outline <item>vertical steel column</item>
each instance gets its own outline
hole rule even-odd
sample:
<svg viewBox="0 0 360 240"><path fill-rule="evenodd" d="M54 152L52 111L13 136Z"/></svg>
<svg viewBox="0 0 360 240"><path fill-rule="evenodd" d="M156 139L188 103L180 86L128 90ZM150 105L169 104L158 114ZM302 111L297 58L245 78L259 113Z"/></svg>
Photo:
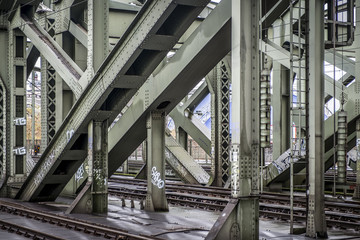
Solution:
<svg viewBox="0 0 360 240"><path fill-rule="evenodd" d="M290 126L289 114L290 110L289 105L290 100L289 99L290 94L289 93L289 70L280 64L274 61L273 66L273 92L271 102L272 100L273 112L273 160L277 159L284 152L289 149L290 137L289 124Z"/></svg>
<svg viewBox="0 0 360 240"><path fill-rule="evenodd" d="M57 132L62 123L64 118L64 97L63 91L66 84L65 83L59 74L55 71L55 89L54 89L56 97L55 106L55 116L56 114L55 123L55 129ZM54 4L54 9L56 13L55 16L55 33L54 38L58 45L63 48L63 33L64 27L62 26L66 24L65 18L65 14L69 11L68 10L62 11L59 10L62 9L65 4L62 4L62 2L58 2L60 3Z"/></svg>
<svg viewBox="0 0 360 240"><path fill-rule="evenodd" d="M0 77L0 143L0 183L0 193L2 197L8 197L8 194L6 184L6 180L9 175L10 165L10 156L13 152L9 151L10 148L10 122L10 99L9 90L10 82L7 78L9 75L9 68L10 62L7 58L0 66L0 75L2 76L2 80ZM6 57L10 55L9 40L10 40L9 36L10 30L9 32L7 28L9 23L7 17L3 14L0 18L0 56Z"/></svg>
<svg viewBox="0 0 360 240"><path fill-rule="evenodd" d="M32 73L32 114L31 112L32 125L31 130L32 128L32 140L30 152L34 151L35 147L35 84L37 77L37 75L34 70Z"/></svg>
<svg viewBox="0 0 360 240"><path fill-rule="evenodd" d="M147 134L147 193L145 207L146 211L168 211L168 206L165 191L165 122L166 116L165 112L151 112L148 117L146 122Z"/></svg>
<svg viewBox="0 0 360 240"><path fill-rule="evenodd" d="M41 147L40 152L44 152L48 144L53 138L56 132L55 124L56 114L55 110L56 108L55 75L55 71L53 67L49 64L43 56L41 56L41 70L42 68L41 76L42 80L41 87L41 95L43 96L41 100L41 133L42 136L41 141Z"/></svg>
<svg viewBox="0 0 360 240"><path fill-rule="evenodd" d="M310 237L327 237L327 232L324 209L324 163L323 159L324 147L324 68L324 0L311 0L309 3L309 42L311 43L309 46L309 101L309 150L309 187L307 223L306 235Z"/></svg>
<svg viewBox="0 0 360 240"><path fill-rule="evenodd" d="M74 46L73 36L67 32L69 28L70 18L70 8L73 1L54 1L55 21L55 40L64 50L70 57L73 57L73 44ZM55 110L56 114L55 125L57 131L62 123L65 117L71 108L73 104L74 96L72 92L60 75L61 74L55 73L56 79L55 87L56 97L56 106Z"/></svg>
<svg viewBox="0 0 360 240"><path fill-rule="evenodd" d="M232 139L231 154L232 152L231 168L232 198L239 198L236 220L233 224L234 228L240 229L236 239L259 239L259 221L258 176L259 150L259 64L258 39L259 5L258 1L245 0L241 1L236 0L232 0Z"/></svg>
<svg viewBox="0 0 360 240"><path fill-rule="evenodd" d="M89 162L93 162L90 165L92 169L92 209L94 213L107 213L108 205L108 121L96 121L94 120L89 123L88 128L88 156Z"/></svg>
<svg viewBox="0 0 360 240"><path fill-rule="evenodd" d="M294 233L296 231L302 231L300 229L294 230L294 189L299 188L305 189L307 192L308 186L307 180L308 164L308 137L309 133L308 112L309 105L308 92L309 88L308 84L309 78L308 71L309 61L308 51L309 39L308 34L309 30L308 25L308 1L302 0L297 2L293 1L290 2L290 32L289 36L290 64L290 73L289 77L290 93L290 126L289 126L291 138L290 139L290 222L290 233ZM295 176L294 165L295 162L304 166L306 170L303 174L306 180L305 184L295 185L294 176ZM305 43L302 43L297 35L300 33L305 37ZM304 18L300 17L305 13Z"/></svg>
<svg viewBox="0 0 360 240"><path fill-rule="evenodd" d="M273 124L273 160L277 159L284 152L289 149L290 137L290 133L289 129L290 121L289 115L290 110L289 105L289 97L290 93L289 84L289 70L283 66L275 60L273 63L273 71L272 75L273 79L273 92L271 102L272 102ZM285 29L284 25L283 20L279 19L275 21L273 26L274 36L274 42L281 47L284 41L284 36L290 35L289 33L285 33Z"/></svg>
<svg viewBox="0 0 360 240"><path fill-rule="evenodd" d="M194 140L190 139L189 142L189 155L192 156L193 156L193 148L192 141ZM207 161L206 162L207 164Z"/></svg>
<svg viewBox="0 0 360 240"><path fill-rule="evenodd" d="M88 3L88 64L88 68L96 72L105 58L109 52L109 41L108 43L109 35L109 25L108 21L109 15L109 5L108 1L89 0Z"/></svg>
<svg viewBox="0 0 360 240"><path fill-rule="evenodd" d="M41 141L40 152L44 152L48 144L53 138L56 132L56 93L55 89L56 77L55 70L46 60L41 54L41 97ZM39 23L52 37L55 32L55 24L53 20L47 18L46 13L40 14Z"/></svg>
<svg viewBox="0 0 360 240"><path fill-rule="evenodd" d="M358 119L356 123L356 147L357 151L356 168L356 185L353 198L360 199L360 119ZM360 28L358 27L356 28L355 29L355 40L354 44L356 55L356 59L355 66L356 76L360 76ZM360 0L356 0L356 25L360 27ZM357 94L357 96L360 96L360 83L360 79L356 78L355 81L356 86L355 90ZM355 113L360 114L360 97L359 98L355 100L357 107L355 108L357 112Z"/></svg>
<svg viewBox="0 0 360 240"><path fill-rule="evenodd" d="M8 183L19 182L23 182L25 179L25 174L26 164L25 160L26 152L26 93L26 59L25 55L26 43L26 38L18 29L14 29L10 25L9 34L9 77L10 99L10 132L11 136L10 141L10 177Z"/></svg>
<svg viewBox="0 0 360 240"><path fill-rule="evenodd" d="M129 163L129 157L125 162L124 160L123 167L123 173L128 174L129 172L129 166L128 161Z"/></svg>
<svg viewBox="0 0 360 240"><path fill-rule="evenodd" d="M93 74L98 69L108 53L108 14L109 10L108 1L89 0L88 3L88 48L87 65L90 75L87 81L90 81ZM93 212L98 212L107 213L107 196L108 166L107 135L107 121L102 123L94 121L94 147L93 149L94 153L93 160L88 164L93 166L93 181L92 185L93 197ZM98 146L102 146L101 150Z"/></svg>
<svg viewBox="0 0 360 240"><path fill-rule="evenodd" d="M216 81L217 83L216 70L218 68L213 68L212 72L214 76L210 77L207 76L206 79L207 86L210 94L210 103L211 131L211 150L210 155L211 171L210 169L211 181L216 185L217 174L219 171L219 166L215 157L216 139L216 108ZM207 163L207 158L206 161Z"/></svg>
<svg viewBox="0 0 360 240"><path fill-rule="evenodd" d="M147 164L148 160L147 159L147 140L146 140L141 144L142 148L142 152L141 156L144 163L144 166L142 167L145 167L144 174L141 176L138 177L141 179L147 179L147 166L148 168ZM142 170L141 168L138 174L141 173L141 169Z"/></svg>
<svg viewBox="0 0 360 240"><path fill-rule="evenodd" d="M92 193L92 211L99 213L107 213L107 187L108 175L107 130L107 120L103 121L93 120L88 127L88 157L75 174L72 182L67 185L64 194L74 194L84 181L88 178L87 185L91 185ZM89 0L87 3L87 15L85 14L88 29L87 56L87 68L86 75L88 83L92 79L94 72L98 69L108 53L108 16L109 10L108 1ZM80 209L87 209L86 201L82 201L88 198L87 193L83 195L78 195L78 199L83 198L79 201ZM70 16L70 11L66 14L60 14L59 18L68 23ZM71 1L65 1L62 8L67 8ZM63 40L67 41L68 36L63 36ZM75 55L77 54L75 48ZM99 146L102 146L100 150Z"/></svg>
<svg viewBox="0 0 360 240"><path fill-rule="evenodd" d="M229 128L230 106L230 96L229 92L230 88L230 79L229 74L226 68L224 61L221 61L216 68L216 81L214 85L215 99L215 115L213 120L215 133L215 147L214 151L215 171L215 177L213 185L218 186L224 186L228 179L230 174L229 158L230 148L230 132Z"/></svg>

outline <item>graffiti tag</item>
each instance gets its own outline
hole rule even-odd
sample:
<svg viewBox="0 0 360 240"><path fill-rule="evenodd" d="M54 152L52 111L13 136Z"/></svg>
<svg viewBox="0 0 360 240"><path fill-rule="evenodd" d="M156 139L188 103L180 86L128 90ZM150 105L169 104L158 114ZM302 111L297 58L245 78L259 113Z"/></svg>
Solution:
<svg viewBox="0 0 360 240"><path fill-rule="evenodd" d="M26 148L24 147L21 147L13 149L13 151L15 154L16 155L25 155L26 153Z"/></svg>
<svg viewBox="0 0 360 240"><path fill-rule="evenodd" d="M17 118L15 119L14 120L14 124L18 126L22 126L26 125L26 118Z"/></svg>
<svg viewBox="0 0 360 240"><path fill-rule="evenodd" d="M84 162L79 168L75 174L75 178L76 182L78 182L82 179L84 178Z"/></svg>
<svg viewBox="0 0 360 240"><path fill-rule="evenodd" d="M160 177L160 172L158 172L155 166L152 169L152 178L151 182L160 189L164 187L165 183Z"/></svg>
<svg viewBox="0 0 360 240"><path fill-rule="evenodd" d="M69 142L72 137L74 133L74 130L68 130L66 133L67 138L67 142Z"/></svg>

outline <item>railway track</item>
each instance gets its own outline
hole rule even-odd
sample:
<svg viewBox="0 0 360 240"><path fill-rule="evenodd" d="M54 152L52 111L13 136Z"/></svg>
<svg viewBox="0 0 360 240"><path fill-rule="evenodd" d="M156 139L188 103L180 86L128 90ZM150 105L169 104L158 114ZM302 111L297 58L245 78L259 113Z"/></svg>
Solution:
<svg viewBox="0 0 360 240"><path fill-rule="evenodd" d="M2 220L0 220L0 229L3 230L7 231L11 233L36 240L48 239L49 240L67 240L63 238L62 238L49 234L34 230L35 229L28 228L21 225Z"/></svg>
<svg viewBox="0 0 360 240"><path fill-rule="evenodd" d="M206 196L223 199L230 199L231 190L219 187L207 187L196 185L185 184L177 182L166 182L166 186L167 192L172 193L183 193L195 195L199 195ZM360 214L360 202L351 200L329 197L325 199L325 203L328 210L332 210L347 213L351 213ZM261 201L265 203L275 204L278 203L282 204L289 205L290 200L289 195L285 194L279 193L266 192L260 196ZM140 189L146 190L147 183L145 180L133 179L129 179L118 177L112 177L110 182L131 185L141 187L136 189L142 190ZM306 201L304 195L295 195L294 198L295 206L300 207L305 207Z"/></svg>
<svg viewBox="0 0 360 240"><path fill-rule="evenodd" d="M160 239L154 237L138 235L129 233L124 230L113 228L100 224L98 224L82 220L54 214L49 214L49 213L37 210L33 210L25 207L21 205L4 201L0 201L0 212L6 212L6 213L20 216L37 220L43 223L55 224L64 228L82 232L93 236L100 237L106 239L115 239L138 240L153 240ZM63 239L58 237L54 236L31 229L4 221L0 221L0 225L2 229L34 239Z"/></svg>
<svg viewBox="0 0 360 240"><path fill-rule="evenodd" d="M216 187L203 187L196 185L192 185L170 182L166 184L166 195L169 203L174 205L191 207L215 211L222 211L227 204L230 198L230 190ZM336 227L350 229L360 230L360 202L351 200L332 198L325 198L325 211L328 227ZM283 220L290 220L290 199L288 195L277 193L265 193L260 196L260 215L267 218L275 218ZM132 187L120 186L109 186L109 193L117 196L121 198L131 199L143 201L146 196L146 181L129 179L112 178L111 182L115 183L128 184L133 185ZM294 221L305 222L306 218L306 200L304 196L297 194L294 198Z"/></svg>

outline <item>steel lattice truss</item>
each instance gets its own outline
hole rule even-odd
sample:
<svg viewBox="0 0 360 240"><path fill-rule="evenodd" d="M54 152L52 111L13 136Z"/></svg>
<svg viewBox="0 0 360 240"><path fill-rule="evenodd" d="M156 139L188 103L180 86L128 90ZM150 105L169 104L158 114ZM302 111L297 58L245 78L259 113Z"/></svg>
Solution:
<svg viewBox="0 0 360 240"><path fill-rule="evenodd" d="M216 151L218 156L218 165L221 169L221 185L224 186L227 181L229 177L229 156L230 146L229 123L230 115L229 117L230 109L230 97L229 93L230 87L230 81L229 74L224 61L222 61L218 64L217 71L217 99L216 103L217 105L216 109L219 111L217 113L218 117L216 118L217 124L217 132L218 130L217 140L218 142Z"/></svg>
<svg viewBox="0 0 360 240"><path fill-rule="evenodd" d="M42 96L47 96L46 98L42 98L42 109L41 107L42 115L42 135L41 139L42 141L41 145L43 152L47 145L53 138L55 134L56 130L56 87L55 89L56 83L56 74L55 70L50 63L46 61L44 57L42 57L42 66L41 64L42 72ZM45 23L45 28L47 32L51 32L55 31L55 21L46 18Z"/></svg>

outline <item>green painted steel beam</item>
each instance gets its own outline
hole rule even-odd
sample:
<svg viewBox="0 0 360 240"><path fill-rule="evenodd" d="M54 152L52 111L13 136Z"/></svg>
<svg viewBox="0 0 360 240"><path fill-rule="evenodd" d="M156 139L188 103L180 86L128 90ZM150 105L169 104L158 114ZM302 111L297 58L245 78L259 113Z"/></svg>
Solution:
<svg viewBox="0 0 360 240"><path fill-rule="evenodd" d="M166 133L165 138L165 148L166 146L165 157L166 161L173 170L184 182L192 184L200 184L207 185L210 179L210 176L193 158L169 133Z"/></svg>
<svg viewBox="0 0 360 240"><path fill-rule="evenodd" d="M142 8L139 6L130 4L117 1L113 0L110 0L109 2L109 6L110 10L125 11L137 12Z"/></svg>
<svg viewBox="0 0 360 240"><path fill-rule="evenodd" d="M187 117L184 115L184 111L178 107L175 107L169 114L169 115L174 121L177 127L180 127L188 133L199 145L208 155L211 155L211 133L209 129L197 118L193 116Z"/></svg>
<svg viewBox="0 0 360 240"><path fill-rule="evenodd" d="M18 19L23 23L23 27L21 29L24 33L32 42L35 46L52 66L54 67L57 73L61 76L71 89L78 98L83 90L83 88L78 81L83 74L82 70L78 66L55 41L47 32L36 23L36 21L24 18Z"/></svg>
<svg viewBox="0 0 360 240"><path fill-rule="evenodd" d="M28 48L27 53L26 60L27 58L27 77L29 77L31 73L34 69L36 62L40 56L40 52L37 49L32 43L31 46Z"/></svg>
<svg viewBox="0 0 360 240"><path fill-rule="evenodd" d="M85 47L87 48L88 42L87 30L83 28L80 24L76 24L76 23L70 20L69 28L69 32Z"/></svg>
<svg viewBox="0 0 360 240"><path fill-rule="evenodd" d="M188 107L190 111L193 112L194 112L195 109L201 102L209 93L209 89L208 89L206 81L204 81L196 91L192 94L188 100L184 102L184 104L180 107L183 109L187 109Z"/></svg>
<svg viewBox="0 0 360 240"><path fill-rule="evenodd" d="M287 0L279 0L260 20L262 29L266 29L270 27L274 22L276 20L280 17L289 6L289 1Z"/></svg>
<svg viewBox="0 0 360 240"><path fill-rule="evenodd" d="M140 90L138 97L134 98L131 106L122 116L109 132L109 176L114 173L134 150L145 140L146 136L145 126L147 114L151 111L160 108L169 113L199 81L230 51L230 5L229 1L223 1L203 22L161 70L158 74L153 77L148 79L146 83ZM207 149L211 147L209 137L206 137L209 141ZM142 97L145 93L149 93L146 99ZM202 60L207 58L207 62ZM186 131L188 130L180 125Z"/></svg>
<svg viewBox="0 0 360 240"><path fill-rule="evenodd" d="M69 113L58 131L18 193L17 198L28 201L53 200L57 197L78 168L83 163L84 159L79 159L73 162L65 171L61 171L64 165L62 155L70 149L86 149L88 122L99 117L98 109L102 112L100 117L106 117L111 123L133 96L142 84L166 55L168 51L163 51L141 48L149 36L167 35L179 38L197 17L202 10L207 4L208 0L187 1L183 0L178 1L165 0L163 1L147 1L142 8L131 25L106 59ZM127 82L125 87L119 88L122 84L123 78L135 77L132 82ZM64 173L57 183L51 179L57 178L59 172ZM199 33L198 45L203 41ZM160 103L155 106L158 107Z"/></svg>

